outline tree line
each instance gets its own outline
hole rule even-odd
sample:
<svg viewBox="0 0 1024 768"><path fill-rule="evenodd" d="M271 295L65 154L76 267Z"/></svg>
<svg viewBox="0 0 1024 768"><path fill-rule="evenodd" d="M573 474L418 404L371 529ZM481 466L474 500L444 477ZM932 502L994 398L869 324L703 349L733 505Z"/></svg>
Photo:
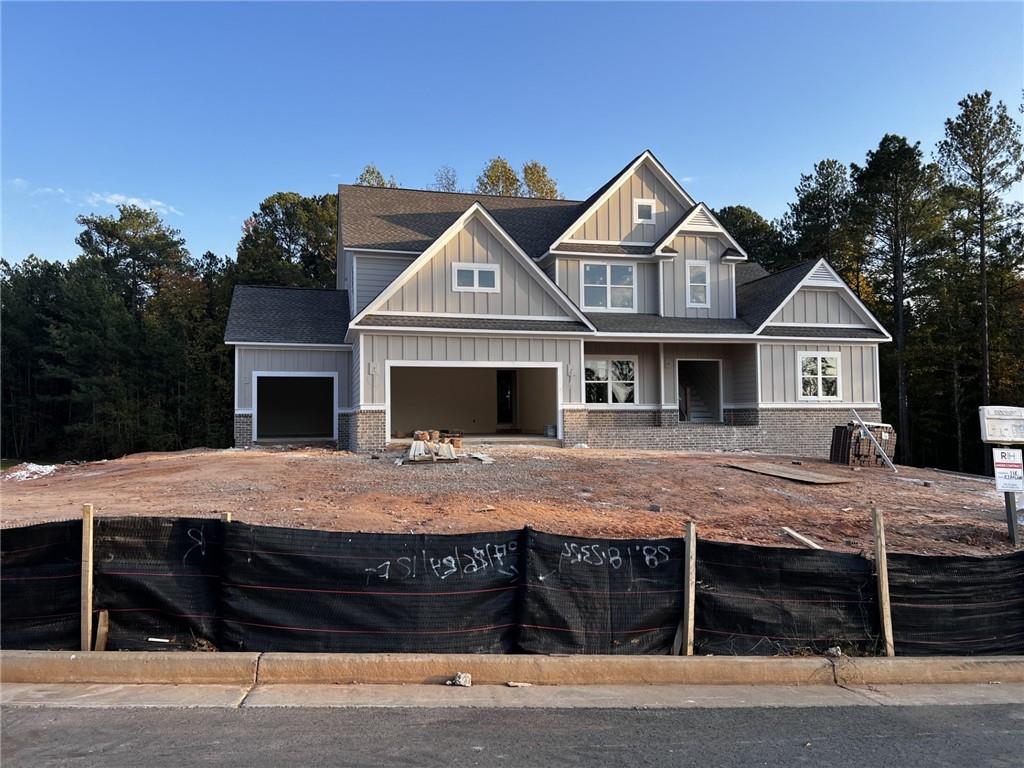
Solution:
<svg viewBox="0 0 1024 768"><path fill-rule="evenodd" d="M896 423L902 462L975 471L985 468L975 409L984 402L1024 405L1024 216L1017 192L1024 173L1020 125L986 92L965 96L931 155L907 137L888 134L857 163L826 158L801 175L785 215L772 222L743 205L724 206L715 213L754 259L773 272L811 258L826 256L894 336L880 351L883 414ZM233 359L222 338L233 286L239 283L320 287L335 286L336 196L281 192L267 197L244 223L234 258L191 254L180 234L151 210L123 204L114 216L79 216L78 255L66 263L29 256L17 264L0 262L2 455L7 458L46 460L93 459L140 451L229 446L232 438ZM559 198L558 186L544 165L532 160L517 169L502 156L491 159L476 180L474 193ZM355 180L357 184L398 187L398 182L369 163ZM441 191L461 191L455 169L442 165L431 188Z"/></svg>

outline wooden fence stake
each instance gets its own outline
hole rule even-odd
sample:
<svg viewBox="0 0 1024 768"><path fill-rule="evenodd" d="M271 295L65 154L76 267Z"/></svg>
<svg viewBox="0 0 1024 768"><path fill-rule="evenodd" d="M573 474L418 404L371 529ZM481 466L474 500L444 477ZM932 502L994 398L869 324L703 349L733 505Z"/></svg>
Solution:
<svg viewBox="0 0 1024 768"><path fill-rule="evenodd" d="M94 509L92 504L84 504L82 510L82 542L81 565L81 648L84 652L92 650L93 625L92 618L93 592L93 525Z"/></svg>
<svg viewBox="0 0 1024 768"><path fill-rule="evenodd" d="M223 512L221 516L223 522L228 523L232 523L232 514L229 510L228 512Z"/></svg>
<svg viewBox="0 0 1024 768"><path fill-rule="evenodd" d="M105 651L109 634L109 614L108 610L104 609L99 611L98 615L95 645L94 650L99 651Z"/></svg>
<svg viewBox="0 0 1024 768"><path fill-rule="evenodd" d="M891 657L895 656L891 617L884 523L882 512L877 508L872 508L872 514L874 530L878 594L882 632L885 646L885 655Z"/></svg>
<svg viewBox="0 0 1024 768"><path fill-rule="evenodd" d="M694 523L690 522L687 526L684 544L684 607L682 619L675 635L672 650L672 655L693 655L694 646L696 561L696 528Z"/></svg>

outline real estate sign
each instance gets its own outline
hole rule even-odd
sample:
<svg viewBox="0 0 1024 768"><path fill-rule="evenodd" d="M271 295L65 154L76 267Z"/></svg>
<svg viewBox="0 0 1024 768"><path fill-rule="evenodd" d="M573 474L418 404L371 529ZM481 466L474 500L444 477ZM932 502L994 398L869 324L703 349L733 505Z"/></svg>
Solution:
<svg viewBox="0 0 1024 768"><path fill-rule="evenodd" d="M1024 492L1024 462L1021 449L993 448L993 461L997 491L1008 492Z"/></svg>

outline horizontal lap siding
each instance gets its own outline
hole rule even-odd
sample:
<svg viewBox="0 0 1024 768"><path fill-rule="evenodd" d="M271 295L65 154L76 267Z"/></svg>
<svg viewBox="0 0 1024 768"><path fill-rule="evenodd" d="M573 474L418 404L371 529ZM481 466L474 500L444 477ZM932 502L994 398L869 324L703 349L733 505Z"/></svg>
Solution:
<svg viewBox="0 0 1024 768"><path fill-rule="evenodd" d="M521 315L560 317L567 315L539 280L543 279L527 268L500 243L483 221L474 218L403 285L385 304L384 311L437 313ZM500 292L493 293L452 290L452 265L458 262L500 265Z"/></svg>
<svg viewBox="0 0 1024 768"><path fill-rule="evenodd" d="M292 349L240 348L237 353L236 398L236 408L252 408L252 375L254 371L273 372L314 372L337 373L338 399L338 407L348 407L350 403L351 384L350 380L351 362L351 353L347 351Z"/></svg>
<svg viewBox="0 0 1024 768"><path fill-rule="evenodd" d="M355 259L356 301L355 312L360 311L394 281L395 278L411 264L415 257L392 257L357 255Z"/></svg>
<svg viewBox="0 0 1024 768"><path fill-rule="evenodd" d="M673 193L660 181L646 161L576 230L569 237L574 240L598 240L614 242L656 242L682 215L684 209ZM633 224L633 199L654 199L656 203L655 224Z"/></svg>
<svg viewBox="0 0 1024 768"><path fill-rule="evenodd" d="M873 403L878 402L877 375L875 364L875 345L762 344L760 349L762 402L772 404L798 404L812 402L799 400L798 393L797 353L801 351L820 352L840 352L840 373L842 402Z"/></svg>
<svg viewBox="0 0 1024 768"><path fill-rule="evenodd" d="M867 318L849 303L846 298L837 291L810 289L805 288L799 290L773 317L770 322L781 323L816 324L868 324Z"/></svg>
<svg viewBox="0 0 1024 768"><path fill-rule="evenodd" d="M720 262L724 247L716 236L685 235L676 237L671 245L679 254L663 264L664 315L671 317L706 318L733 318L733 271L730 265ZM687 260L708 261L710 308L691 308L686 306L687 289L685 264Z"/></svg>
<svg viewBox="0 0 1024 768"><path fill-rule="evenodd" d="M502 364L533 362L561 363L563 402L579 402L582 342L575 339L551 339L520 337L401 335L385 335L365 334L361 368L363 373L364 402L368 404L383 404L385 400L385 374L387 362L494 362L497 368Z"/></svg>

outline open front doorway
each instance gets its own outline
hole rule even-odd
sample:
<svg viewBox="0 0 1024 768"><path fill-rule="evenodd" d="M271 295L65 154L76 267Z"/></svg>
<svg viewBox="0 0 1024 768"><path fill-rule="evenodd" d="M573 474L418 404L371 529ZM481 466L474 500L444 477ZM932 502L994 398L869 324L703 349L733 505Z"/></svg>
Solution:
<svg viewBox="0 0 1024 768"><path fill-rule="evenodd" d="M496 428L498 432L517 432L517 407L518 403L517 382L517 370L496 370L497 419Z"/></svg>
<svg viewBox="0 0 1024 768"><path fill-rule="evenodd" d="M720 423L723 418L722 390L723 390L721 360L677 360L677 389L679 401L679 418L681 422Z"/></svg>

